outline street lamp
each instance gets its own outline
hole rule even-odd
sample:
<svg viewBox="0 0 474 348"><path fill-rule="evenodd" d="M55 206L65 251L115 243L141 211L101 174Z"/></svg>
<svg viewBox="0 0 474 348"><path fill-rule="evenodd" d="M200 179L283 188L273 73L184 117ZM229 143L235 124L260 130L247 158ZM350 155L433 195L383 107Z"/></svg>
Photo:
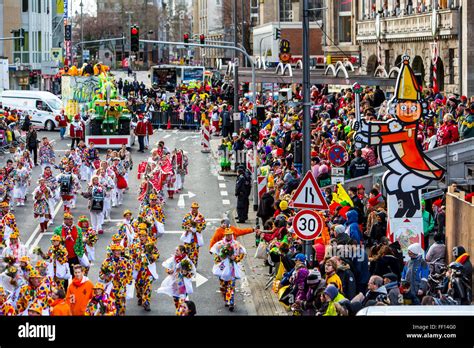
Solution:
<svg viewBox="0 0 474 348"><path fill-rule="evenodd" d="M80 11L81 17L81 56L82 66L84 63L84 50L83 41L84 41L83 34L84 36L83 29L83 5L83 1L81 0L80 4L81 12Z"/></svg>

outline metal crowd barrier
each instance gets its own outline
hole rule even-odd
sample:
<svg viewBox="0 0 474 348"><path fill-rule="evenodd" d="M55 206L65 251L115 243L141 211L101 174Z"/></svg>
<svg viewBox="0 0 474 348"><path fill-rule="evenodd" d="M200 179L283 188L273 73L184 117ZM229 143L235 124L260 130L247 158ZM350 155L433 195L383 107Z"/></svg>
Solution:
<svg viewBox="0 0 474 348"><path fill-rule="evenodd" d="M185 113L184 121L179 119L179 113L175 111L156 111L152 112L152 116L151 123L154 128L168 128L168 120L172 128L178 128L176 127L187 129L192 129L196 130L200 128L200 124L199 119L195 121L194 117L194 113Z"/></svg>

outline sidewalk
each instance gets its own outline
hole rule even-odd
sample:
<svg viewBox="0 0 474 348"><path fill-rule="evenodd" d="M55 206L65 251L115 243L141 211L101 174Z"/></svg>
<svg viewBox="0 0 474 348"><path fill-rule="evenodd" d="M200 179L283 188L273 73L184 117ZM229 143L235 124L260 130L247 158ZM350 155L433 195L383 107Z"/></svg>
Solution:
<svg viewBox="0 0 474 348"><path fill-rule="evenodd" d="M214 138L213 136L210 140L210 144L211 152L212 155L216 161L216 162L219 166L220 159L219 156L218 149L221 144L222 140L222 137ZM226 176L237 176L237 174L235 171L223 172L219 171L219 175Z"/></svg>
<svg viewBox="0 0 474 348"><path fill-rule="evenodd" d="M240 237L239 240L247 250L247 256L244 260L244 270L247 276L248 281L254 304L257 315L268 316L284 316L289 314L279 302L277 296L272 290L272 285L267 289L265 289L266 284L270 278L268 271L268 266L265 266L263 260L254 258L256 250L255 241L255 234L251 234ZM230 216L231 224L241 229L244 228L255 228L256 213L250 208L249 215L249 220L244 224L237 223L235 219L235 210L231 211L232 216Z"/></svg>

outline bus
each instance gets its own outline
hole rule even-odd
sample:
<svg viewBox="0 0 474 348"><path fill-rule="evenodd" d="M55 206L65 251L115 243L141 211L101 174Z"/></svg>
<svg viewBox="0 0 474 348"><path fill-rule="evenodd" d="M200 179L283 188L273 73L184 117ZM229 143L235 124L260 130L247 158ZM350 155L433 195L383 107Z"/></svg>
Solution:
<svg viewBox="0 0 474 348"><path fill-rule="evenodd" d="M172 92L176 91L176 87L182 84L190 85L190 86L203 84L204 78L205 67L201 66L168 65L158 65L151 67L150 73L151 85L155 88L165 89L167 91Z"/></svg>

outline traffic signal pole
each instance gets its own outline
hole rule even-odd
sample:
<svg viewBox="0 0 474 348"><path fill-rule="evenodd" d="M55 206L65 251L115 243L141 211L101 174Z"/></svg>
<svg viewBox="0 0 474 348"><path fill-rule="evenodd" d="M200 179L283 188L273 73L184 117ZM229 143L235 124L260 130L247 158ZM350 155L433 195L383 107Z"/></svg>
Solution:
<svg viewBox="0 0 474 348"><path fill-rule="evenodd" d="M252 71L252 84L253 92L252 99L254 106L252 110L252 118L256 118L256 70L255 63L251 57L244 49L234 46L230 46L211 44L212 45L207 44L201 45L202 44L193 43L175 42L155 40L139 40L142 42L152 43L157 44L175 46L181 46L185 45L193 47L214 48L226 50L233 50L241 53L247 58L251 65ZM253 195L254 203L253 207L254 211L258 211L258 194L257 171L257 158L256 143L254 149L254 171L253 176L254 186L254 191ZM234 76L234 80L237 75L237 70Z"/></svg>

